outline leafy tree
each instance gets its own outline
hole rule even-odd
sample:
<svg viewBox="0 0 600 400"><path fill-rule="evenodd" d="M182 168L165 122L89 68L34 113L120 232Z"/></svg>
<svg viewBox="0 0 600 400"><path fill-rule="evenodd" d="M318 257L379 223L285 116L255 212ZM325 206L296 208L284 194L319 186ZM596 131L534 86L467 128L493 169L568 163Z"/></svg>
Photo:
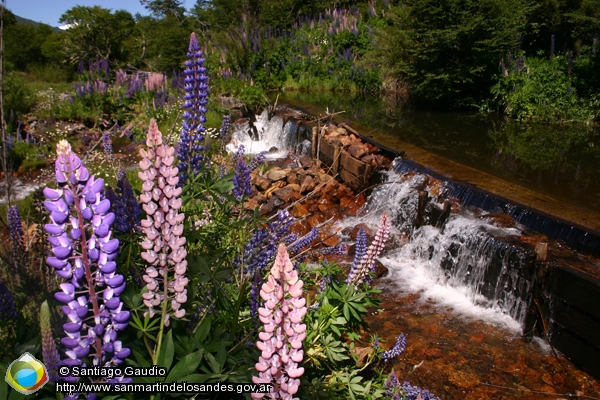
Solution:
<svg viewBox="0 0 600 400"><path fill-rule="evenodd" d="M73 25L65 32L63 44L63 55L72 65L76 65L81 61L86 61L94 59L106 59L117 65L125 63L129 57L123 44L132 33L134 26L134 20L131 14L124 10L118 10L113 13L108 9L98 6L89 7L85 6L77 6L70 9L61 16L60 22Z"/></svg>
<svg viewBox="0 0 600 400"><path fill-rule="evenodd" d="M517 45L518 33L525 25L527 14L532 8L526 0L409 0L392 13L388 19L389 28L382 30L387 38L393 37L399 48L382 56L384 61L403 79L410 83L411 93L419 100L428 104L448 108L471 107L488 96L493 76L498 70L498 64L502 56Z"/></svg>

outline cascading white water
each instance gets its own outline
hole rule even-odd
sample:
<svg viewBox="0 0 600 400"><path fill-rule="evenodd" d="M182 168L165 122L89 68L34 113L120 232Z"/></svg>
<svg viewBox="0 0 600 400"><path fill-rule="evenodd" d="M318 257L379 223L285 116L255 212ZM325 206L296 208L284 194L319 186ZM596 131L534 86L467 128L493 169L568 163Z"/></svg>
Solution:
<svg viewBox="0 0 600 400"><path fill-rule="evenodd" d="M246 154L256 154L263 151L268 151L267 158L273 159L286 157L288 153L296 144L298 125L292 118L284 124L284 120L279 116L275 115L270 118L266 109L261 115L257 115L254 123L247 122L240 124L234 124L234 130L231 141L225 148L230 152L235 152L240 145L244 145Z"/></svg>
<svg viewBox="0 0 600 400"><path fill-rule="evenodd" d="M418 192L424 187L425 176L417 174L405 180L393 172L388 172L388 182L375 189L364 208L361 216L344 220L342 227L365 223L375 229L383 210L389 215L393 226L392 233L408 235L408 241L399 248L387 253L381 260L389 270L389 274L381 283L404 293L420 293L423 300L434 300L436 304L452 308L456 314L475 317L516 330L522 329L530 298L530 281L527 255L501 239L521 234L518 229L499 227L464 210L459 214L451 214L443 230L432 226L415 227Z"/></svg>

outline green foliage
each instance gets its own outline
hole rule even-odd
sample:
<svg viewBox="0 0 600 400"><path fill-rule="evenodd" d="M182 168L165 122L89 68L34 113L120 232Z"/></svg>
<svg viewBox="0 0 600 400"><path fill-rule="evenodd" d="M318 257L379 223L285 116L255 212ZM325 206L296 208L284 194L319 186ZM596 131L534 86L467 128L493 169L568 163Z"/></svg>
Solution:
<svg viewBox="0 0 600 400"><path fill-rule="evenodd" d="M473 107L488 96L493 77L497 70L496 66L502 55L517 44L517 33L525 26L527 14L531 9L529 4L522 0L503 1L499 0L427 0L425 1L409 1L401 5L390 20L391 27L386 29L387 38L397 32L399 42L405 46L384 59L395 66L403 78L409 82L411 93L423 102L445 108ZM399 55L398 59L390 58Z"/></svg>
<svg viewBox="0 0 600 400"><path fill-rule="evenodd" d="M589 123L597 120L600 101L598 92L587 97L580 96L577 89L574 85L574 77L569 72L569 65L568 56L560 55L549 59L537 58L526 58L523 68L515 70L509 67L505 76L499 76L497 84L492 87L492 93L497 104L494 108L498 107L509 116L519 121L534 122L580 122ZM580 71L586 71L589 60L577 60L574 64L586 64Z"/></svg>
<svg viewBox="0 0 600 400"><path fill-rule="evenodd" d="M18 115L26 113L30 111L36 103L37 99L35 94L26 83L23 75L17 72L11 72L5 76L4 85L4 115L9 116L12 111ZM9 121L7 122L11 123L14 121Z"/></svg>

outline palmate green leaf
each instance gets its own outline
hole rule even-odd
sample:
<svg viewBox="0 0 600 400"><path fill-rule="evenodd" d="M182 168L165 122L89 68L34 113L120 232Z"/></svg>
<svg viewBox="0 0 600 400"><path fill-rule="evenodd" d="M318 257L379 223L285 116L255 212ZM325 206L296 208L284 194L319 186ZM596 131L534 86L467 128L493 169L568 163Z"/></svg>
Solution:
<svg viewBox="0 0 600 400"><path fill-rule="evenodd" d="M179 361L173 368L168 375L165 381L167 383L181 380L182 377L190 374L195 371L198 366L202 360L202 356L204 351L205 350L201 349L193 353L187 355L181 359Z"/></svg>

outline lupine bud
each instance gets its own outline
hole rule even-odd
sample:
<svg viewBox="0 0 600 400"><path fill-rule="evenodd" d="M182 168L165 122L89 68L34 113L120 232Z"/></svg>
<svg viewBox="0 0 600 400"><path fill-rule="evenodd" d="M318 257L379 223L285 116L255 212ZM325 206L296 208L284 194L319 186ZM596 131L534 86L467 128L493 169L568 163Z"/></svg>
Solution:
<svg viewBox="0 0 600 400"><path fill-rule="evenodd" d="M187 287L188 280L185 276L187 266L185 245L186 238L182 237L184 214L178 211L182 205L181 198L182 188L178 186L179 180L179 169L174 166L175 156L175 149L163 143L161 134L154 119L151 119L146 142L148 149L140 149L141 159L140 163L141 171L137 174L142 181L142 192L140 196L142 207L146 212L146 219L141 221L142 231L145 237L141 244L144 250L140 256L149 264L143 277L148 291L142 295L145 305L149 308L150 314L154 316L154 309L164 301L170 300L172 314L177 318L182 318L186 311L180 306L187 301ZM169 325L170 312L163 316L165 325ZM168 287L168 298L164 299L164 286Z"/></svg>
<svg viewBox="0 0 600 400"><path fill-rule="evenodd" d="M60 364L60 357L56 347L52 333L50 318L50 312L47 301L44 301L40 308L40 323L42 351L43 360L47 370L48 370L50 382L54 383L59 381L58 368Z"/></svg>
<svg viewBox="0 0 600 400"><path fill-rule="evenodd" d="M307 311L306 302L302 294L303 281L298 279L298 275L291 262L284 244L280 243L275 261L267 280L262 286L260 294L265 303L264 307L259 309L259 317L264 326L264 330L259 333L259 341L255 344L262 353L255 367L260 374L252 378L255 384L273 383L272 398L291 399L293 395L297 393L300 383L299 377L303 375L305 369L297 365L303 361L303 341L306 337L306 325L302 324L302 319ZM267 394L261 393L251 393L252 398L257 399L263 398Z"/></svg>
<svg viewBox="0 0 600 400"><path fill-rule="evenodd" d="M234 188L233 189L233 194L240 202L244 195L248 195L252 194L252 189L250 181L250 171L243 158L244 157L239 157L236 166L233 179Z"/></svg>

